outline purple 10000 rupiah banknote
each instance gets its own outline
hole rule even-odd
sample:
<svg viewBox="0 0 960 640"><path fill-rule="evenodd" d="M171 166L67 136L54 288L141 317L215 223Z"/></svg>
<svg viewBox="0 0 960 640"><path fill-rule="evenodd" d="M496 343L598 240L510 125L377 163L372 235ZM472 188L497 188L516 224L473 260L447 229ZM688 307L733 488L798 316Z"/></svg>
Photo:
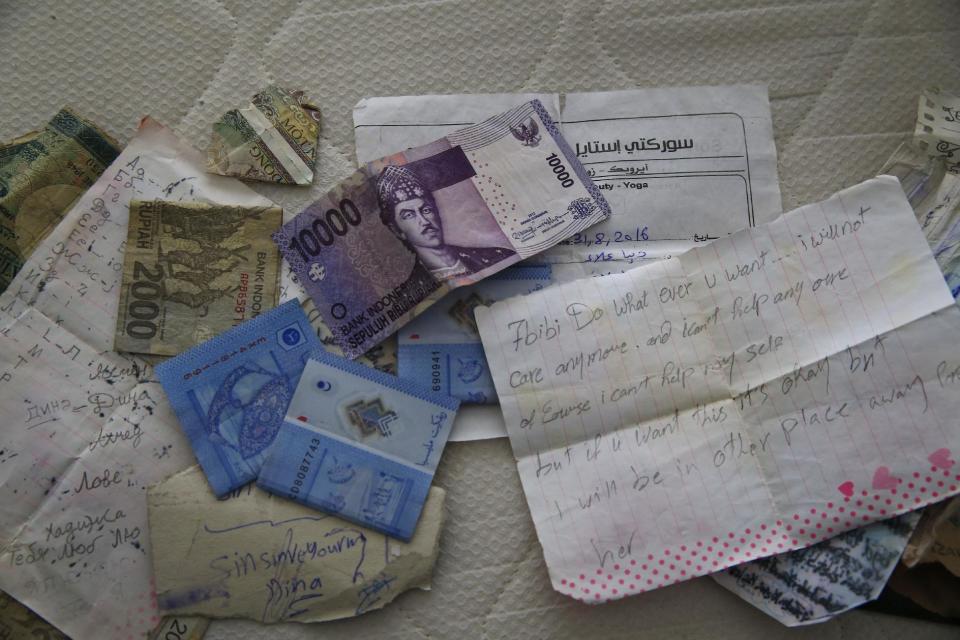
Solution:
<svg viewBox="0 0 960 640"><path fill-rule="evenodd" d="M453 288L473 283L548 248L609 216L610 208L538 100L533 100L481 123L450 134L434 142L368 163L281 228L274 238L347 356L353 358L372 348Z"/></svg>

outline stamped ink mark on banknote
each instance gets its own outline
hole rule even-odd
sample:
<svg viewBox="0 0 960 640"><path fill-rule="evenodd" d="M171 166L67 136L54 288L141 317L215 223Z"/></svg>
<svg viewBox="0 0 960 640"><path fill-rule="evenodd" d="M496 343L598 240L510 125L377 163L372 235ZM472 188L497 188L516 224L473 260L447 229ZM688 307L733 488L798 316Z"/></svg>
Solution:
<svg viewBox="0 0 960 640"><path fill-rule="evenodd" d="M354 358L373 347L454 288L475 283L523 259L543 251L609 215L609 206L538 101L534 100L471 127L449 134L434 142L368 163L281 228L274 238L347 357Z"/></svg>
<svg viewBox="0 0 960 640"><path fill-rule="evenodd" d="M312 353L273 446L268 451L257 485L275 494L303 503L402 540L409 540L413 535L438 462L452 426L459 401L423 387L322 351Z"/></svg>
<svg viewBox="0 0 960 640"><path fill-rule="evenodd" d="M175 355L275 306L278 293L279 258L276 248L269 240L269 234L279 226L282 210L278 207L255 207L133 200L130 204L130 216L115 344L116 350L161 355Z"/></svg>
<svg viewBox="0 0 960 640"><path fill-rule="evenodd" d="M277 434L309 353L321 346L297 301L293 300L235 328L160 365L156 370L162 385L214 492L220 496L254 479L259 471L265 452Z"/></svg>

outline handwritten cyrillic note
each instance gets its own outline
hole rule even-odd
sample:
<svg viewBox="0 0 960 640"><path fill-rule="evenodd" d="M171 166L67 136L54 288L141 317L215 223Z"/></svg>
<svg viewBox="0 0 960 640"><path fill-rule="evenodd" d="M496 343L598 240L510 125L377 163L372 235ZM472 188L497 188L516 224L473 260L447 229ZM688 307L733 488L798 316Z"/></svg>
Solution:
<svg viewBox="0 0 960 640"><path fill-rule="evenodd" d="M145 487L193 463L193 457L147 361L112 352L130 199L200 200L244 206L271 205L237 180L205 173L203 158L156 122L145 118L138 134L38 247L0 299L0 471L0 586L74 639L118 639L148 633L160 620L152 590Z"/></svg>
<svg viewBox="0 0 960 640"><path fill-rule="evenodd" d="M954 459L960 452L960 430L955 417L960 405L960 349L953 337L960 326L960 315L896 179L882 176L785 215L770 224L732 235L672 259L599 279L583 279L475 311L527 497L555 589L585 601L598 602L663 586L750 560L810 545L844 531L906 512L957 493L960 480Z"/></svg>
<svg viewBox="0 0 960 640"><path fill-rule="evenodd" d="M415 537L406 544L333 516L275 497L249 484L218 501L206 486L202 472L191 468L149 489L148 495L157 591L161 609L174 613L217 617L242 617L264 622L314 622L354 616L383 607L401 593L411 588L428 588L439 548L445 490L431 487Z"/></svg>

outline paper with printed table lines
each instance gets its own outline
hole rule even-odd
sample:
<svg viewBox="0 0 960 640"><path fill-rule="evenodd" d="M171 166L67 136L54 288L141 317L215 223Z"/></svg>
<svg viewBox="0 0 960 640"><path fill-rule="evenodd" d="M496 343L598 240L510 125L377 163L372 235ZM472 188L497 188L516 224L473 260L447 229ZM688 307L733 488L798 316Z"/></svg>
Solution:
<svg viewBox="0 0 960 640"><path fill-rule="evenodd" d="M698 244L774 218L781 210L776 154L767 88L759 85L671 87L559 94L474 94L373 97L359 101L353 112L358 161L366 162L408 147L421 145L534 97L544 105L611 206L611 217L576 234L537 257L538 262L549 261L565 266L554 269L562 281L567 271L580 275L601 275L676 254Z"/></svg>
<svg viewBox="0 0 960 640"><path fill-rule="evenodd" d="M148 118L121 154L37 248L0 299L0 434L0 587L76 640L141 637L160 621L151 583L150 548L147 524L146 486L194 463L193 454L146 360L111 351L122 277L123 246L127 236L128 203L132 198L214 202L244 206L267 206L271 204L235 179L207 174L203 155L180 142L171 131Z"/></svg>
<svg viewBox="0 0 960 640"><path fill-rule="evenodd" d="M599 602L663 586L754 559L810 545L840 532L915 509L958 492L957 458L960 453L957 385L960 381L959 313L896 179L881 176L762 225L674 258L603 278L583 279L477 310L476 315L524 488L555 589L584 601Z"/></svg>

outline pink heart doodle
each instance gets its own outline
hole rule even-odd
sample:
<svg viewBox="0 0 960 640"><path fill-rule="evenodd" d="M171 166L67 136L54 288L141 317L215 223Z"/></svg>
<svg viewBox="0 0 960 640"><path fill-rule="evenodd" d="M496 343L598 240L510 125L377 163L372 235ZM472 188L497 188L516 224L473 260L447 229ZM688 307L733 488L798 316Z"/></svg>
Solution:
<svg viewBox="0 0 960 640"><path fill-rule="evenodd" d="M950 451L946 448L941 448L932 453L928 458L928 459L935 467L946 470L953 466L955 461L950 458Z"/></svg>
<svg viewBox="0 0 960 640"><path fill-rule="evenodd" d="M851 481L846 481L839 485L838 489L841 493L847 497L851 497L854 491L854 483Z"/></svg>
<svg viewBox="0 0 960 640"><path fill-rule="evenodd" d="M888 489L895 492L898 484L903 480L891 474L889 468L885 466L880 466L877 469L873 477L872 485L874 489L882 490L883 489Z"/></svg>

